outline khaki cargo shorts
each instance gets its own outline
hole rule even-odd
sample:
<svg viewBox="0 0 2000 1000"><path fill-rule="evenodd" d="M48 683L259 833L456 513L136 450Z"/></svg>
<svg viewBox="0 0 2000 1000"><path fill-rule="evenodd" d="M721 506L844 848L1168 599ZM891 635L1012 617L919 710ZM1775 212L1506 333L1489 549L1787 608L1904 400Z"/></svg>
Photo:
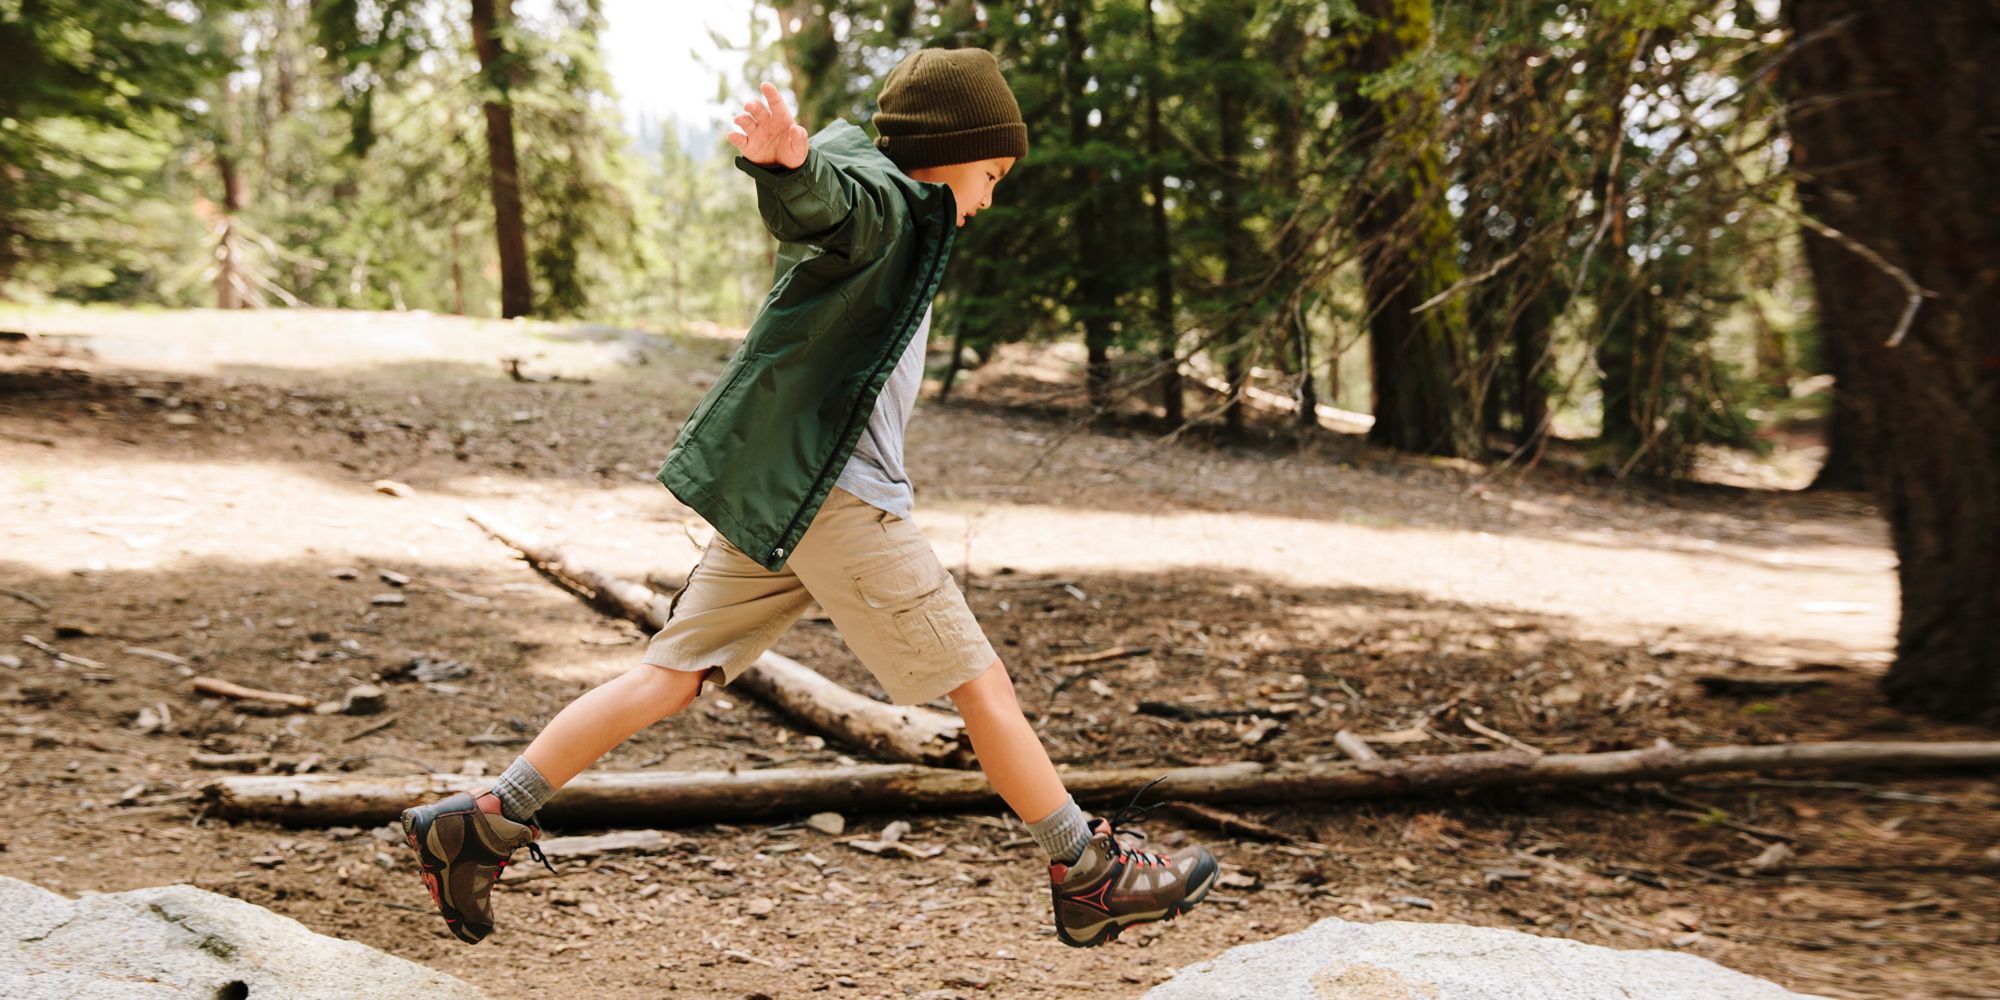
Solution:
<svg viewBox="0 0 2000 1000"><path fill-rule="evenodd" d="M914 705L936 699L982 673L997 657L956 584L916 525L834 486L782 571L772 573L717 533L671 604L667 623L652 637L644 663L690 672L721 668L723 685L733 682L817 600L846 642L897 705Z"/></svg>

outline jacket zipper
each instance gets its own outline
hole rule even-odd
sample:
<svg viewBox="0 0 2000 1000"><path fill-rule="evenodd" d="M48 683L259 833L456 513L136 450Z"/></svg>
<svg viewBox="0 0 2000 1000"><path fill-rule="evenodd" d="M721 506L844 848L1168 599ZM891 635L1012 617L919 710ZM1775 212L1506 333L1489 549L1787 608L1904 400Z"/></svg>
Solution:
<svg viewBox="0 0 2000 1000"><path fill-rule="evenodd" d="M789 537L803 515L813 493L819 492L819 488L834 463L828 462L817 474L807 494L807 499L800 504L780 535L779 542ZM934 297L935 291L935 277L948 259L953 233L945 229L945 252L939 255L939 259L924 276L921 287ZM769 559L783 559L786 551L785 545L777 545L770 553ZM912 308L912 317L915 323L921 323L921 314Z"/></svg>

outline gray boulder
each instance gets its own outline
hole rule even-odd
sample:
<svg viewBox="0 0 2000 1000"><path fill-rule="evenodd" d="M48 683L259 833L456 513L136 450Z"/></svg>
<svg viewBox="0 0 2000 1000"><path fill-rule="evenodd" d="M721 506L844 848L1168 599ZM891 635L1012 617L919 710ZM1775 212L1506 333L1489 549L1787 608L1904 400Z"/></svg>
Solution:
<svg viewBox="0 0 2000 1000"><path fill-rule="evenodd" d="M1363 924L1329 917L1291 935L1233 948L1210 960L1191 965L1144 995L1149 1000L1563 1000L1826 1000L1796 993L1690 954L1660 950L1621 950L1498 928L1389 920Z"/></svg>
<svg viewBox="0 0 2000 1000"><path fill-rule="evenodd" d="M356 997L417 996L447 1000L481 1000L482 994L465 982L361 944L319 935L298 922L249 903L181 884L71 899L21 880L0 878L0 997L19 1000L126 1000L158 998L236 1000L351 1000Z"/></svg>

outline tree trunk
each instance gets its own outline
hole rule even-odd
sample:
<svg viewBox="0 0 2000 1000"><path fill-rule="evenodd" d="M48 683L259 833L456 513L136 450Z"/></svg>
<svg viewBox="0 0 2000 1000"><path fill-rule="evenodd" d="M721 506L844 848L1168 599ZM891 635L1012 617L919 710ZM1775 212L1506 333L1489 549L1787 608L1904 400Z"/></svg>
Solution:
<svg viewBox="0 0 2000 1000"><path fill-rule="evenodd" d="M1072 177L1073 190L1079 199L1075 220L1077 236L1077 309L1083 321L1087 354L1086 379L1087 396L1094 418L1108 418L1112 406L1110 348L1113 338L1112 324L1113 312L1101 264L1100 230L1103 199L1100 190L1102 179L1087 157L1078 154ZM1083 4L1070 0L1064 4L1064 34L1066 46L1062 68L1072 150L1080 154L1092 138L1086 90L1088 71L1084 61L1088 41L1083 30Z"/></svg>
<svg viewBox="0 0 2000 1000"><path fill-rule="evenodd" d="M532 311L532 291L511 106L512 58L505 48L505 37L511 23L511 0L471 0L471 25L475 49L480 62L486 96L483 106L489 161L489 185L495 212L495 228L501 275L501 316L508 319L527 315Z"/></svg>
<svg viewBox="0 0 2000 1000"><path fill-rule="evenodd" d="M1993 767L2000 764L2000 743L1863 742L1712 747L1688 750L1661 743L1646 749L1597 753L1539 754L1521 750L1489 751L1381 760L1221 764L1173 769L1127 768L1072 770L1061 775L1066 789L1081 803L1121 802L1154 780L1160 801L1314 803L1427 794L1465 789L1543 785L1584 786L1712 773L1822 767L1844 771L1870 767ZM558 825L681 824L803 816L822 810L897 812L982 809L1001 804L986 777L978 772L907 765L858 765L832 768L774 768L765 770L600 772L582 774L562 788L539 815ZM466 776L251 775L218 777L201 788L213 814L232 819L267 819L290 825L373 825L389 821L410 805L464 788Z"/></svg>
<svg viewBox="0 0 2000 1000"><path fill-rule="evenodd" d="M1992 197L2000 178L1992 137L2000 134L2000 91L1990 79L2000 51L1990 3L1901 4L1883 0L1789 0L1784 10L1800 46L1783 64L1796 101L1789 123L1801 207L1838 238L1809 225L1804 237L1823 329L1838 362L1838 390L1853 418L1853 435L1835 446L1863 451L1870 486L1887 519L1898 558L1902 598L1897 660L1882 681L1890 702L1909 710L2000 725L2000 645L1993 641L1994 622L2000 622L2000 280L2000 211ZM1912 292L1882 265L1897 267L1934 296L1906 318Z"/></svg>
<svg viewBox="0 0 2000 1000"><path fill-rule="evenodd" d="M464 316L467 312L467 304L462 255L461 236L458 225L454 223L450 228L451 259L452 311L454 315Z"/></svg>
<svg viewBox="0 0 2000 1000"><path fill-rule="evenodd" d="M1286 365L1296 377L1297 427L1316 430L1318 397L1314 378L1311 335L1306 319L1303 292L1291 292L1297 285L1312 230L1301 196L1301 150L1306 140L1306 101L1297 93L1272 94L1275 127L1272 142L1271 189L1283 210L1282 231L1277 240L1274 287L1286 291L1280 328L1286 332ZM1268 36L1266 56L1280 66L1280 79L1303 79L1307 73L1302 59L1307 41L1299 8L1285 8Z"/></svg>
<svg viewBox="0 0 2000 1000"><path fill-rule="evenodd" d="M1862 490L1867 488L1866 449L1846 386L1858 384L1863 377L1860 373L1843 371L1843 347L1829 330L1822 329L1821 340L1828 371L1834 378L1825 424L1825 458L1808 489L1817 490ZM1811 181L1802 181L1798 187L1803 192ZM1813 249L1808 241L1809 267Z"/></svg>
<svg viewBox="0 0 2000 1000"><path fill-rule="evenodd" d="M1548 373L1552 357L1552 329L1561 307L1554 285L1546 283L1535 291L1533 299L1515 320L1511 333L1513 361L1514 393L1521 426L1516 445L1523 453L1533 454L1539 451L1549 436Z"/></svg>
<svg viewBox="0 0 2000 1000"><path fill-rule="evenodd" d="M1163 156L1164 144L1159 101L1160 84L1158 76L1164 69L1157 35L1156 18L1150 1L1144 4L1149 73L1146 84L1148 181L1152 198L1151 217L1153 232L1154 312L1160 368L1159 388L1166 423L1177 428L1184 420L1184 393L1179 358L1172 257Z"/></svg>
<svg viewBox="0 0 2000 1000"><path fill-rule="evenodd" d="M217 267L215 284L217 309L246 309L249 304L244 285L244 279L239 269L236 217L242 205L242 179L234 159L227 151L217 148L216 163L222 184L223 198L220 230L215 251Z"/></svg>
<svg viewBox="0 0 2000 1000"><path fill-rule="evenodd" d="M1463 297L1455 298L1418 314L1414 308L1459 281L1455 227L1445 199L1441 154L1434 139L1438 97L1429 87L1414 83L1381 101L1362 97L1359 85L1367 78L1392 69L1429 44L1432 17L1430 0L1361 0L1357 5L1370 23L1354 44L1351 78L1343 88L1342 111L1361 134L1375 135L1378 164L1354 229L1364 248L1360 258L1369 324L1375 423L1369 431L1369 441L1401 450L1469 457L1479 454L1478 410L1455 378L1466 356Z"/></svg>
<svg viewBox="0 0 2000 1000"><path fill-rule="evenodd" d="M1825 459L1807 489L1854 491L1867 489L1868 478L1864 465L1866 456L1854 415L1847 401L1838 379L1830 390L1830 401L1825 426Z"/></svg>
<svg viewBox="0 0 2000 1000"><path fill-rule="evenodd" d="M1219 219L1222 232L1225 294L1240 295L1248 263L1247 233L1244 228L1241 165L1242 144L1241 99L1233 77L1225 76L1217 92L1218 164L1220 196ZM1237 327L1221 338L1221 352L1229 391L1223 411L1225 425L1232 436L1241 436L1245 428L1243 392L1247 385L1247 339L1242 331L1252 310L1250 303L1239 303L1225 314L1224 322ZM1241 43L1232 20L1225 36L1230 47L1228 58L1235 59Z"/></svg>
<svg viewBox="0 0 2000 1000"><path fill-rule="evenodd" d="M1615 469L1640 446L1641 430L1635 416L1634 381L1636 346L1643 338L1642 323L1648 310L1647 295L1635 287L1636 279L1630 272L1632 265L1615 246L1597 298L1598 340L1592 351L1599 376L1601 423L1597 441L1603 462Z"/></svg>

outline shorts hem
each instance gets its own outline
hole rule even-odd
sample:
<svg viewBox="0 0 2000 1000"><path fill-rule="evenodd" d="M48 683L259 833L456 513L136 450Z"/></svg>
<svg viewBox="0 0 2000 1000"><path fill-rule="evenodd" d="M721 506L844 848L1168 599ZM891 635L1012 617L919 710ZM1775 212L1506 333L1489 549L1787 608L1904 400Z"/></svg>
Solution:
<svg viewBox="0 0 2000 1000"><path fill-rule="evenodd" d="M947 695L960 686L982 675L999 657L988 644L983 658L948 672L942 672L928 676L920 684L900 685L893 691L885 684L884 689L893 704L904 707L922 705Z"/></svg>

